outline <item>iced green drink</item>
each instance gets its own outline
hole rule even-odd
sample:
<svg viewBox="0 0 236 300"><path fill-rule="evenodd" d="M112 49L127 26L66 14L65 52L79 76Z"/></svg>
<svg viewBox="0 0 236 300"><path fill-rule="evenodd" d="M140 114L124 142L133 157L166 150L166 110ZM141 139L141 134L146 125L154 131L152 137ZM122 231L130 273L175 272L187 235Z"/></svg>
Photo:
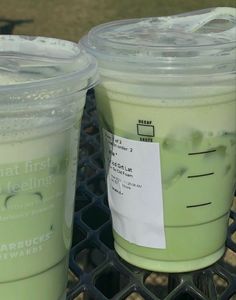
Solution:
<svg viewBox="0 0 236 300"><path fill-rule="evenodd" d="M130 263L146 269L171 272L180 272L194 270L208 266L220 258L224 253L229 214L235 189L236 175L236 121L235 50L236 22L235 9L227 8L217 8L211 10L165 18L119 21L95 27L82 42L98 59L102 81L96 89L97 106L103 142L107 179L108 197L112 215L115 247L119 255Z"/></svg>
<svg viewBox="0 0 236 300"><path fill-rule="evenodd" d="M142 120L150 122L154 128L158 128L158 134L152 137L153 142L159 142L161 166L166 244L166 249L154 249L143 247L130 243L114 231L117 251L127 260L136 265L149 269L165 270L169 268L173 271L200 268L218 259L223 253L228 220L228 213L232 202L236 178L236 122L235 118L236 108L235 94L223 95L216 106L214 97L208 99L206 104L199 105L200 98L193 99L192 105L168 106L155 99L132 97L127 98L114 92L109 93L103 86L96 89L97 104L102 127L118 136L139 141L144 138L138 135L136 126ZM222 123L218 121L225 113L226 117L222 121L224 125L222 130ZM130 116L124 121L123 110ZM136 221L142 223L141 219Z"/></svg>
<svg viewBox="0 0 236 300"><path fill-rule="evenodd" d="M45 38L32 38L12 36L0 36L0 124L1 128L0 137L0 298L10 300L16 299L33 300L62 300L66 298L66 290L68 266L68 257L71 243L74 200L78 152L78 145L80 126L86 91L95 79L95 62L75 44L69 42Z"/></svg>

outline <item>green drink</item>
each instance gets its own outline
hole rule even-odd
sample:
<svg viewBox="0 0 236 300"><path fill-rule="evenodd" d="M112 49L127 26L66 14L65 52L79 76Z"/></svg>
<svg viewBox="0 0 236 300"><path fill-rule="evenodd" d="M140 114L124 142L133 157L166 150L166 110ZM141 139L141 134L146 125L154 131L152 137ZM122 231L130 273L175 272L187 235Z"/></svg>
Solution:
<svg viewBox="0 0 236 300"><path fill-rule="evenodd" d="M132 101L130 96L128 101L118 93L110 93L103 87L97 87L96 92L97 103L101 126L116 135L139 141L141 136L137 134L136 125L141 120L151 121L152 126L158 129L158 135L152 137L153 141L160 144L161 169L163 188L166 249L154 249L131 244L114 231L116 249L127 261L144 268L150 269L178 271L200 268L211 263L223 255L228 219L228 213L232 202L236 178L236 123L235 118L236 102L234 93L222 97L216 105L214 97L208 99L207 104L198 106L199 99L195 99L190 106L166 106L158 101L158 99L153 100L134 97ZM218 122L220 116L229 116L224 121L224 129ZM128 121L124 123L123 111L130 112ZM167 121L175 118L174 124ZM133 128L133 132L126 128ZM191 247L187 245L191 242Z"/></svg>
<svg viewBox="0 0 236 300"><path fill-rule="evenodd" d="M235 189L236 175L236 117L235 54L232 46L235 29L235 9L222 8L195 14L156 19L130 20L110 23L93 29L86 40L82 41L98 59L103 82L96 88L97 105L104 145L109 204L111 209L116 250L121 257L133 264L146 269L171 272L180 272L194 270L208 266L220 258L224 252L229 213ZM227 23L227 28L222 28L221 23L205 24L211 21L221 18L232 21L231 25Z"/></svg>
<svg viewBox="0 0 236 300"><path fill-rule="evenodd" d="M77 168L79 131L85 98L86 89L91 85L95 75L94 62L73 43L51 39L37 38L14 37L2 36L0 50L0 108L5 113L0 115L1 132L0 137L0 298L10 300L17 299L32 300L62 300L66 298L66 290L68 267L68 257L71 244L76 173ZM13 52L18 46L20 51Z"/></svg>

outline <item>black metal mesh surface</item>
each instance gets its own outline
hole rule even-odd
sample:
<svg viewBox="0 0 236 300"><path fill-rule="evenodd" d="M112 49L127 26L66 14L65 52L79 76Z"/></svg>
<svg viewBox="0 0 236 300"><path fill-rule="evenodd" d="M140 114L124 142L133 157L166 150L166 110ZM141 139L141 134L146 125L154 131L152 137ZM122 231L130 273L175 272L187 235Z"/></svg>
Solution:
<svg viewBox="0 0 236 300"><path fill-rule="evenodd" d="M114 251L111 225L110 212L108 207L102 159L99 141L99 134L94 97L91 91L88 95L82 125L78 172L78 183L76 195L74 222L73 244L70 257L70 276L68 287L68 300L104 300L108 299L119 300L182 300L219 299L236 300L236 207L231 211L227 243L227 250L224 257L220 261L205 269L193 272L177 274L170 274L146 271L132 266L122 260Z"/></svg>

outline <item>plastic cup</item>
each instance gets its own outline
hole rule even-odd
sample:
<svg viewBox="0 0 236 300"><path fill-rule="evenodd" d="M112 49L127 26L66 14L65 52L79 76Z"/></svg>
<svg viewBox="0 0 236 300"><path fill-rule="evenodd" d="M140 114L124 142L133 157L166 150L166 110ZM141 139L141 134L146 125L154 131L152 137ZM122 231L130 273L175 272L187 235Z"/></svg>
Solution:
<svg viewBox="0 0 236 300"><path fill-rule="evenodd" d="M236 10L232 8L215 8L171 17L124 20L112 22L95 27L80 42L98 61L101 82L95 89L101 132L103 139L109 203L112 215L115 249L121 257L130 263L143 268L157 271L180 272L203 268L217 261L224 253L229 214L235 188L236 174L236 89L235 81L236 61L235 47L236 43Z"/></svg>
<svg viewBox="0 0 236 300"><path fill-rule="evenodd" d="M16 299L33 300L61 300L66 299L66 291L68 267L68 257L71 244L74 202L80 125L87 89L94 85L97 79L96 72L96 62L74 43L56 39L37 37L11 36L0 36L0 191L0 298L10 300Z"/></svg>

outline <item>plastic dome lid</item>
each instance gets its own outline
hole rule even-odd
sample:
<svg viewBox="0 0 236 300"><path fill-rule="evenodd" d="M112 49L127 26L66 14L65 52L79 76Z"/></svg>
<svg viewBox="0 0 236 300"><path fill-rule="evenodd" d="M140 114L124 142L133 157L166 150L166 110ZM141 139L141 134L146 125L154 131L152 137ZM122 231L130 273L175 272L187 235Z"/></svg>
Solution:
<svg viewBox="0 0 236 300"><path fill-rule="evenodd" d="M77 91L83 89L87 89L93 86L97 81L97 68L96 61L88 54L76 44L72 42L52 38L6 35L0 35L0 94L6 90L38 88L43 87L57 86L61 83L65 84L72 81L78 82Z"/></svg>
<svg viewBox="0 0 236 300"><path fill-rule="evenodd" d="M158 70L161 75L178 75L183 73L192 74L207 74L212 73L216 74L235 73L236 69L236 9L224 7L209 9L167 17L124 20L103 24L94 28L81 40L81 44L85 46L91 54L97 58L101 66L105 68L121 69L125 67L131 71L135 71L139 70L147 73L154 73Z"/></svg>

